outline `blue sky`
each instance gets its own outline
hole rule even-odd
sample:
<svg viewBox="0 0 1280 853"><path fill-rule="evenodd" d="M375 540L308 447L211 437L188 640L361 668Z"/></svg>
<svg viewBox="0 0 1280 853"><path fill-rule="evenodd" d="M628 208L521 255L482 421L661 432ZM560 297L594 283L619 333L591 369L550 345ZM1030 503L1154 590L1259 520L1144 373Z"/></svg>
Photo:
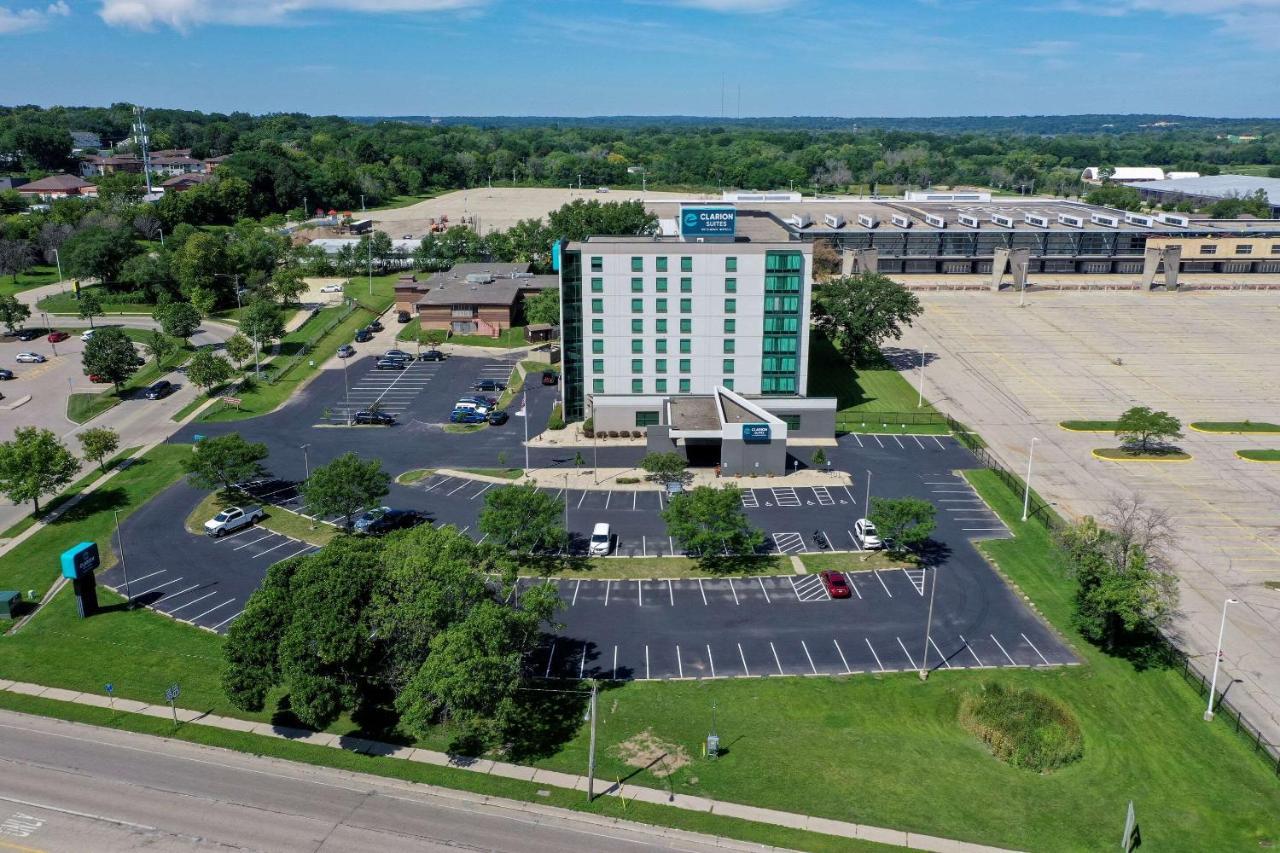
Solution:
<svg viewBox="0 0 1280 853"><path fill-rule="evenodd" d="M1232 116L1280 116L1280 0L636 0L55 0L0 0L0 103L103 105L118 101L216 111L442 115L720 114L723 78L726 115L744 115L888 116L1142 112Z"/></svg>

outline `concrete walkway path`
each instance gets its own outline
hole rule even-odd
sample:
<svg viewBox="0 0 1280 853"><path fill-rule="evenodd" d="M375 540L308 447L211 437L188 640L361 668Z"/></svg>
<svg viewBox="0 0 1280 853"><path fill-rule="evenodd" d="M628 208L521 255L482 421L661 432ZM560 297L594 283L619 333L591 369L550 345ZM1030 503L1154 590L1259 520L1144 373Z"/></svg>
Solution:
<svg viewBox="0 0 1280 853"><path fill-rule="evenodd" d="M941 853L995 853L1004 849L943 838L714 800L632 785L620 785L597 779L600 795L624 797L628 801L639 801L841 837L858 839L914 850L937 851ZM585 792L588 784L583 776L482 759L477 759L357 738L261 723L177 708L175 717L183 723L199 725L402 760L449 767ZM48 699L162 718L172 718L176 711L167 704L152 705L127 699L110 700L104 695L85 693L22 682L0 680L0 690Z"/></svg>

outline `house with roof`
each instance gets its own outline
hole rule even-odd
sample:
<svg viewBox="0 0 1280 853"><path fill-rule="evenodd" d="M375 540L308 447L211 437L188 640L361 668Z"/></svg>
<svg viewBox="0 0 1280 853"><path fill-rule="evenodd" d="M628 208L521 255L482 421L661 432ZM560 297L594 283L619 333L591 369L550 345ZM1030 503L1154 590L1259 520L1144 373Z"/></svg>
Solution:
<svg viewBox="0 0 1280 853"><path fill-rule="evenodd" d="M28 199L45 202L66 198L96 198L99 190L95 185L77 176L68 174L58 174L25 184L17 188L17 192Z"/></svg>
<svg viewBox="0 0 1280 853"><path fill-rule="evenodd" d="M197 173L182 173L170 176L160 183L159 188L166 193L180 193L207 182L212 176L202 172Z"/></svg>
<svg viewBox="0 0 1280 853"><path fill-rule="evenodd" d="M416 316L422 330L441 330L460 335L484 335L497 337L520 322L522 303L525 298L546 289L558 287L558 276L532 274L529 263L465 263L456 265L448 271L431 274L425 281L418 281L415 276L402 277L395 287L396 308Z"/></svg>

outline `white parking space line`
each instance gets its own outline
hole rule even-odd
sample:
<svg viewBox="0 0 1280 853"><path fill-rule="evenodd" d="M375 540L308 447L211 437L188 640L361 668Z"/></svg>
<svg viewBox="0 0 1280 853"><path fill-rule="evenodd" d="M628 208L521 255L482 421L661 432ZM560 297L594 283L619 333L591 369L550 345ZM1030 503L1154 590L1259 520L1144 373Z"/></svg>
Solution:
<svg viewBox="0 0 1280 853"><path fill-rule="evenodd" d="M779 675L783 675L784 673L782 666L781 668L780 660L777 653L773 643L770 640L769 644L774 657L778 672Z"/></svg>
<svg viewBox="0 0 1280 853"><path fill-rule="evenodd" d="M876 661L878 667L881 672L887 671L884 667L874 648L870 642L869 638L864 638L867 645Z"/></svg>
<svg viewBox="0 0 1280 853"><path fill-rule="evenodd" d="M496 484L490 483L483 485L485 486L473 494L469 496L469 500L473 500L483 494L494 486Z"/></svg>
<svg viewBox="0 0 1280 853"><path fill-rule="evenodd" d="M581 585L581 579L578 579L575 584L573 596L571 603L571 607L576 605L576 599L578 595L579 589Z"/></svg>
<svg viewBox="0 0 1280 853"><path fill-rule="evenodd" d="M797 507L802 505L794 487L779 487L771 489L775 505L779 507Z"/></svg>
<svg viewBox="0 0 1280 853"><path fill-rule="evenodd" d="M891 598L893 597L892 593L889 590L883 579L880 575L878 570L873 570L873 573L877 579L888 596Z"/></svg>
<svg viewBox="0 0 1280 853"><path fill-rule="evenodd" d="M647 644L645 646L645 659L646 679L650 679L650 665L649 648Z"/></svg>
<svg viewBox="0 0 1280 853"><path fill-rule="evenodd" d="M242 615L243 610L238 612L224 621L212 626L212 630L216 631L225 625Z"/></svg>
<svg viewBox="0 0 1280 853"><path fill-rule="evenodd" d="M608 490L606 493L606 502L605 509L607 510L609 507L609 505L613 491L614 490Z"/></svg>
<svg viewBox="0 0 1280 853"><path fill-rule="evenodd" d="M959 637L971 654L979 666L985 668L985 666L982 662L966 639L961 634Z"/></svg>
<svg viewBox="0 0 1280 853"><path fill-rule="evenodd" d="M939 448L944 450L946 449L944 443L940 439L935 436L930 436L937 444Z"/></svg>
<svg viewBox="0 0 1280 853"><path fill-rule="evenodd" d="M1012 665L1017 665L1013 658L1008 653L1000 642L994 637L994 633L989 635Z"/></svg>
<svg viewBox="0 0 1280 853"><path fill-rule="evenodd" d="M674 599L673 586L672 582L669 578L667 581L669 596L670 606L674 607Z"/></svg>
<svg viewBox="0 0 1280 853"><path fill-rule="evenodd" d="M580 509L588 493L586 490L584 490L576 507Z"/></svg>
<svg viewBox="0 0 1280 853"><path fill-rule="evenodd" d="M842 488L848 497L849 503L856 505L857 502L853 495L847 486L842 487Z"/></svg>
<svg viewBox="0 0 1280 853"><path fill-rule="evenodd" d="M279 548L284 547L292 543L296 543L298 541L285 537L282 542L252 556L254 560L265 555Z"/></svg>
<svg viewBox="0 0 1280 853"><path fill-rule="evenodd" d="M864 599L854 580L854 573L850 572L845 573L842 573L845 577L849 586L860 600Z"/></svg>
<svg viewBox="0 0 1280 853"><path fill-rule="evenodd" d="M240 545L233 549L237 551L249 547L254 544L271 538L277 535L273 532L268 531L265 535L246 543Z"/></svg>
<svg viewBox="0 0 1280 853"><path fill-rule="evenodd" d="M162 574L166 573L167 570L158 570L160 571L153 572L131 580L131 585L136 584L143 580Z"/></svg>
<svg viewBox="0 0 1280 853"><path fill-rule="evenodd" d="M802 647L809 661L813 675L817 675L818 673L817 669L804 641L801 640Z"/></svg>
<svg viewBox="0 0 1280 853"><path fill-rule="evenodd" d="M905 447L897 435L893 435L894 440L898 445L900 449L905 449Z"/></svg>
<svg viewBox="0 0 1280 853"><path fill-rule="evenodd" d="M759 583L761 588L767 604L771 604L771 600L769 596L766 588L763 583L763 579L758 577L757 579Z"/></svg>
<svg viewBox="0 0 1280 853"><path fill-rule="evenodd" d="M749 508L756 508L759 506L759 502L754 490L748 489L741 492L741 499L744 507Z"/></svg>
<svg viewBox="0 0 1280 853"><path fill-rule="evenodd" d="M831 496L827 487L818 486L820 487L813 487L813 491L819 504L823 506L830 506L836 503L835 499Z"/></svg>
<svg viewBox="0 0 1280 853"><path fill-rule="evenodd" d="M553 641L550 648L548 660L544 677L549 678L554 658L555 646L555 641Z"/></svg>
<svg viewBox="0 0 1280 853"><path fill-rule="evenodd" d="M230 604L234 603L234 599L228 599L228 600L209 609L191 618L193 623L215 611L220 609Z"/></svg>
<svg viewBox="0 0 1280 853"><path fill-rule="evenodd" d="M833 643L841 659L846 674L851 674L851 670L840 646L837 640L833 639Z"/></svg>
<svg viewBox="0 0 1280 853"><path fill-rule="evenodd" d="M426 491L431 491L440 486L453 480L455 478L447 476L442 479L436 482L429 487L423 490Z"/></svg>
<svg viewBox="0 0 1280 853"><path fill-rule="evenodd" d="M604 601L604 606L608 606L610 596L611 588L611 580L606 580L606 593Z"/></svg>
<svg viewBox="0 0 1280 853"><path fill-rule="evenodd" d="M925 446L921 442L919 438L913 435L911 436L916 443L917 443L918 447L923 450Z"/></svg>
<svg viewBox="0 0 1280 853"><path fill-rule="evenodd" d="M618 650L616 644L613 648L613 662L611 674L611 680L616 680L617 676L617 658Z"/></svg>
<svg viewBox="0 0 1280 853"><path fill-rule="evenodd" d="M880 448L884 448L884 445L879 436L873 433L872 436L876 441Z"/></svg>
<svg viewBox="0 0 1280 853"><path fill-rule="evenodd" d="M857 442L860 448L865 446L857 433L851 433Z"/></svg>
<svg viewBox="0 0 1280 853"><path fill-rule="evenodd" d="M133 597L138 598L149 594L171 584L181 581L184 578L180 577L170 580L139 593L134 593Z"/></svg>
<svg viewBox="0 0 1280 853"><path fill-rule="evenodd" d="M635 510L637 506L638 497L639 491L633 491L633 505L632 509Z"/></svg>
<svg viewBox="0 0 1280 853"><path fill-rule="evenodd" d="M771 536L779 553L788 553L807 552L807 547L804 542L803 536L797 532L774 533Z"/></svg>
<svg viewBox="0 0 1280 853"><path fill-rule="evenodd" d="M740 603L733 582L732 578L729 578L728 581L734 599L735 605L740 605Z"/></svg>
<svg viewBox="0 0 1280 853"><path fill-rule="evenodd" d="M953 667L948 660L931 636L930 635L929 641L941 660L945 668L949 669Z"/></svg>
<svg viewBox="0 0 1280 853"><path fill-rule="evenodd" d="M237 532L214 539L215 544L219 544L223 543L247 533L261 530L261 528L250 525Z"/></svg>
<svg viewBox="0 0 1280 853"><path fill-rule="evenodd" d="M1043 662L1046 665L1050 665L1050 663L1030 639L1023 633L1019 634L1027 644L1033 649Z"/></svg>
<svg viewBox="0 0 1280 853"><path fill-rule="evenodd" d="M834 550L834 545L826 531L822 531L822 535L827 544L827 548L830 550Z"/></svg>
<svg viewBox="0 0 1280 853"><path fill-rule="evenodd" d="M899 644L911 665L912 669L916 669L918 668L909 652L908 651L900 637L896 637L897 641Z"/></svg>
<svg viewBox="0 0 1280 853"><path fill-rule="evenodd" d="M904 569L903 571L919 594L923 597L926 577L925 578L926 570L922 569Z"/></svg>
<svg viewBox="0 0 1280 853"><path fill-rule="evenodd" d="M181 595L200 588L201 584L197 583L181 590L164 593L152 603L153 607L161 601L166 600L164 599Z"/></svg>
<svg viewBox="0 0 1280 853"><path fill-rule="evenodd" d="M675 645L678 667L679 677L683 679L684 677L682 661L680 653L680 649L679 645Z"/></svg>
<svg viewBox="0 0 1280 853"><path fill-rule="evenodd" d="M748 677L750 677L750 673L741 644L737 642L737 646L744 671L744 674Z"/></svg>
<svg viewBox="0 0 1280 853"><path fill-rule="evenodd" d="M447 492L447 496L451 496L455 493L467 487L474 482L470 480L463 480L460 485Z"/></svg>
<svg viewBox="0 0 1280 853"><path fill-rule="evenodd" d="M708 660L710 668L712 678L716 677L714 662L710 645L706 643L706 648L708 655Z"/></svg>
<svg viewBox="0 0 1280 853"><path fill-rule="evenodd" d="M217 591L215 590L182 605L167 612L171 615L185 608L202 601L217 594Z"/></svg>
<svg viewBox="0 0 1280 853"><path fill-rule="evenodd" d="M580 665L579 680L583 677L585 666L585 660L587 652L588 644L584 641L580 658Z"/></svg>
<svg viewBox="0 0 1280 853"><path fill-rule="evenodd" d="M705 606L708 604L702 579L700 577L698 581L699 588L704 605Z"/></svg>

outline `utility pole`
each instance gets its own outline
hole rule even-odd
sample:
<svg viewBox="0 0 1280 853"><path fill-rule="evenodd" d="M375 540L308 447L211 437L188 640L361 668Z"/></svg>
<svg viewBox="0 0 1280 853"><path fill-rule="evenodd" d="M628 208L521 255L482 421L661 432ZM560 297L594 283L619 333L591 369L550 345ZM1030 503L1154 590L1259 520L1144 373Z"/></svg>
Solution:
<svg viewBox="0 0 1280 853"><path fill-rule="evenodd" d="M867 472L866 487L866 495L864 507L864 517L869 517L870 509L871 480L872 476L871 472L868 468Z"/></svg>
<svg viewBox="0 0 1280 853"><path fill-rule="evenodd" d="M308 452L309 444L304 444L300 446L304 456L304 463L305 479L309 481L309 456Z"/></svg>
<svg viewBox="0 0 1280 853"><path fill-rule="evenodd" d="M924 645L921 668L919 674L920 679L923 681L927 680L928 674L927 658L931 639L931 623L934 604L934 598L936 590L937 567L933 566L933 581L931 586ZM924 570L928 571L929 568L927 564Z"/></svg>
<svg viewBox="0 0 1280 853"><path fill-rule="evenodd" d="M116 529L117 543L120 550L121 564L125 588L126 603L131 605L131 596L127 571L127 565L121 532L118 517L118 510L113 510L113 515Z"/></svg>
<svg viewBox="0 0 1280 853"><path fill-rule="evenodd" d="M593 679L591 683L591 691L589 708L590 724L590 738L588 772L587 798L588 804L594 800L594 782L596 762L596 731L597 709L597 682Z"/></svg>
<svg viewBox="0 0 1280 853"><path fill-rule="evenodd" d="M1035 443L1040 439L1032 438L1029 451L1027 474L1024 486L1024 503L1021 521L1025 522L1028 520L1029 506L1029 499Z"/></svg>
<svg viewBox="0 0 1280 853"><path fill-rule="evenodd" d="M1216 691L1216 684L1222 653L1222 648L1228 607L1232 604L1238 603L1237 599L1229 598L1224 601L1220 626L1220 631L1216 651L1207 707L1203 717L1205 721L1211 721L1214 717L1214 703Z"/></svg>
<svg viewBox="0 0 1280 853"><path fill-rule="evenodd" d="M61 288L60 292L65 294L64 278L61 265L59 251L56 247L53 251L54 253L58 271L58 277Z"/></svg>
<svg viewBox="0 0 1280 853"><path fill-rule="evenodd" d="M920 355L920 370L918 394L918 408L923 407L923 387L927 353L922 351Z"/></svg>

